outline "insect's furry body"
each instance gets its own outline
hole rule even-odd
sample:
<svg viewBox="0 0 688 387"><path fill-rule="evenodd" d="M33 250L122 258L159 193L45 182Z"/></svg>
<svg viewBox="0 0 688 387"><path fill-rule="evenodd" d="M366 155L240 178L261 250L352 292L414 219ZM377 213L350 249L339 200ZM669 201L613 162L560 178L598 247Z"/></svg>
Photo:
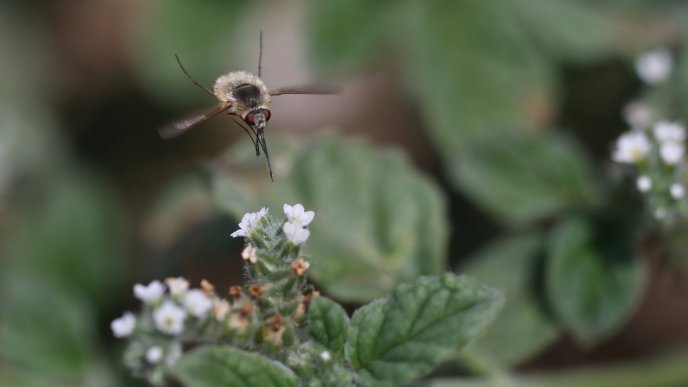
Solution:
<svg viewBox="0 0 688 387"><path fill-rule="evenodd" d="M269 91L263 81L258 77L251 73L244 71L234 71L218 77L214 85L213 93L219 101L232 103L227 113L235 114L243 119L246 119L247 114L258 109L265 109L269 110L271 101Z"/></svg>

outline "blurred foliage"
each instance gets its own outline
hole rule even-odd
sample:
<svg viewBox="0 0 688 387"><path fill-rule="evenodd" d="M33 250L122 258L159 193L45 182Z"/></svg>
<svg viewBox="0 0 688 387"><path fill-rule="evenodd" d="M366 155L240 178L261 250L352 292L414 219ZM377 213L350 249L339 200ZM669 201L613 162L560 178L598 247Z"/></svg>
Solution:
<svg viewBox="0 0 688 387"><path fill-rule="evenodd" d="M257 210L263 206L279 211L283 203L300 203L316 212L318 220L306 249L312 256L313 265L310 271L312 278L327 290L332 296L341 300L363 302L385 295L397 283L410 280L422 274L433 274L443 272L446 262L447 226L445 202L440 192L430 181L413 169L402 153L391 150L375 150L366 142L326 136L301 145L294 153L282 153L282 149L290 149L290 144L281 145L279 140L271 139L273 162L280 182L274 185L267 179L265 161L261 158L256 158L252 146L246 142L238 144L228 155L224 164L236 165L244 160L258 164L259 176L236 173L229 169L216 169L212 175L215 194L220 206L228 210L238 218L249 209ZM291 143L291 149L296 149L296 143Z"/></svg>

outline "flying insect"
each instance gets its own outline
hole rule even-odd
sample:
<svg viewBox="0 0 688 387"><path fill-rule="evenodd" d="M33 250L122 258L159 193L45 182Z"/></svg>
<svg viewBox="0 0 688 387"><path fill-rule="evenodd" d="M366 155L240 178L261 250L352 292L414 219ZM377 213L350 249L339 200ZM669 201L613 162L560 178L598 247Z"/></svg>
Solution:
<svg viewBox="0 0 688 387"><path fill-rule="evenodd" d="M271 102L271 97L289 94L314 95L327 94L336 94L334 90L326 89L289 87L285 88L269 89L261 79L262 45L262 32L260 38L260 49L257 76L245 71L236 71L227 73L217 78L212 91L195 80L188 72L177 55L175 57L184 74L198 87L218 100L217 106L202 114L178 121L158 129L160 137L167 140L178 136L219 114L224 113L230 116L239 117L242 121L235 120L244 131L249 135L255 148L256 156L260 156L261 149L265 155L271 179L274 181L264 131L271 116L270 106Z"/></svg>

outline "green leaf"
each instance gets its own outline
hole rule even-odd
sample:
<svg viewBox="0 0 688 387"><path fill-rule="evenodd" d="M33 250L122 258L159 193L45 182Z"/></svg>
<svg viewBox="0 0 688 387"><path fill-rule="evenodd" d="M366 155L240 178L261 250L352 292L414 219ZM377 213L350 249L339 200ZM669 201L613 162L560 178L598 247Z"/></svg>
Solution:
<svg viewBox="0 0 688 387"><path fill-rule="evenodd" d="M438 277L432 276L421 277L412 283L398 286L388 298L377 300L361 308L354 314L347 346L347 354L352 365L359 373L362 385L389 386L396 385L428 373L441 362L452 356L456 350L478 336L496 317L505 300L501 293L465 276L455 276L448 273Z"/></svg>
<svg viewBox="0 0 688 387"><path fill-rule="evenodd" d="M432 182L415 170L401 152L387 149L376 149L362 141L326 136L318 139L285 156L279 152L272 153L275 170L275 182L271 183L268 177L264 160L250 156L257 167L256 174L238 174L226 169L213 171L213 180L216 196L221 206L231 212L238 220L245 213L269 206L273 214L281 214L283 203L302 203L307 209L315 211L316 215L311 227L311 236L306 245L306 252L312 256L309 274L335 298L349 301L362 302L387 294L395 284L413 279L420 275L440 273L444 270L447 238L446 204L440 191ZM251 152L252 146L243 142L236 151L231 151L225 165L241 165L244 155ZM272 138L270 145L277 150L281 148L280 142Z"/></svg>
<svg viewBox="0 0 688 387"><path fill-rule="evenodd" d="M551 97L552 69L536 49L507 6L496 1L465 0L446 2L406 2L400 41L408 73L408 89L417 94L421 110L436 145L452 168L461 165L457 158L463 148L470 148L475 137L487 132L502 132L517 128L530 127L536 119L529 112Z"/></svg>
<svg viewBox="0 0 688 387"><path fill-rule="evenodd" d="M532 232L503 238L492 243L471 258L467 267L459 268L460 272L473 276L488 285L500 290L507 296L505 306L499 317L487 333L463 351L464 356L477 368L486 371L500 371L514 366L536 354L558 337L558 327L548 316L543 307L543 302L537 297L538 270L544 247L543 238L540 234Z"/></svg>
<svg viewBox="0 0 688 387"><path fill-rule="evenodd" d="M309 29L308 37L311 41L311 54L314 63L318 68L329 69L354 68L378 55L388 27L387 19L390 3L383 1L351 0L318 0L310 2L308 23Z"/></svg>
<svg viewBox="0 0 688 387"><path fill-rule="evenodd" d="M593 183L591 168L585 155L577 146L568 139L556 133L544 135L534 135L522 133L507 135L485 135L480 142L474 142L472 147L464 152L456 172L457 179L468 196L498 219L508 224L514 224L532 222L555 214L569 208L593 201L597 197Z"/></svg>
<svg viewBox="0 0 688 387"><path fill-rule="evenodd" d="M553 232L550 238L548 263L546 269L546 286L551 305L563 324L580 344L591 345L615 333L630 316L636 305L642 292L645 274L644 266L633 250L633 240L635 233L635 223L625 219L604 220L593 223L587 219L580 217L563 222Z"/></svg>
<svg viewBox="0 0 688 387"><path fill-rule="evenodd" d="M343 358L344 352L344 348L348 334L349 326L349 319L343 308L335 302L325 297L317 297L310 302L308 308L308 317L309 331L311 338L331 351L333 355Z"/></svg>
<svg viewBox="0 0 688 387"><path fill-rule="evenodd" d="M265 387L281 387L300 386L299 381L292 371L280 363L257 354L230 347L208 347L199 348L184 356L175 366L172 371L172 375L187 387L223 387L227 386L246 387L260 386Z"/></svg>

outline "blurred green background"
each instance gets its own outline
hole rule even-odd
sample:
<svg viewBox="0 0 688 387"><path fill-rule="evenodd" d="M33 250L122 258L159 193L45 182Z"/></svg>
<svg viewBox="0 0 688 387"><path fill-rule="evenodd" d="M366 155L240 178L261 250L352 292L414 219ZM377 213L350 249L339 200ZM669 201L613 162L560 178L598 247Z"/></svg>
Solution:
<svg viewBox="0 0 688 387"><path fill-rule="evenodd" d="M245 0L119 0L61 1L35 0L0 3L0 386L120 386L136 384L121 365L123 343L111 338L109 322L134 307L131 285L173 275L212 280L220 290L243 280L240 241L229 238L242 214L267 206L280 213L282 204L300 202L317 212L308 246L313 281L326 293L352 309L415 277L450 270L471 275L506 292L507 308L488 334L436 373L441 385L456 385L455 376L472 376L472 383L489 386L495 375L545 375L541 385L647 385L688 385L684 353L688 337L688 289L684 280L687 225L659 228L647 215L629 174L608 160L612 142L626 127L621 115L625 104L649 92L633 72L635 56L656 47L668 47L676 56L676 73L662 89L673 119L688 119L687 5L682 1L618 0L464 0L458 1L346 0L249 1ZM266 134L276 179L270 182L264 158L256 158L246 136L228 117L219 117L170 142L158 139L156 128L215 103L184 76L173 57L177 53L191 74L205 86L229 70L257 71L259 31L264 31L263 79L270 88L308 84L339 85L343 91L339 96L275 96ZM601 371L570 375L589 366L603 367Z"/></svg>

